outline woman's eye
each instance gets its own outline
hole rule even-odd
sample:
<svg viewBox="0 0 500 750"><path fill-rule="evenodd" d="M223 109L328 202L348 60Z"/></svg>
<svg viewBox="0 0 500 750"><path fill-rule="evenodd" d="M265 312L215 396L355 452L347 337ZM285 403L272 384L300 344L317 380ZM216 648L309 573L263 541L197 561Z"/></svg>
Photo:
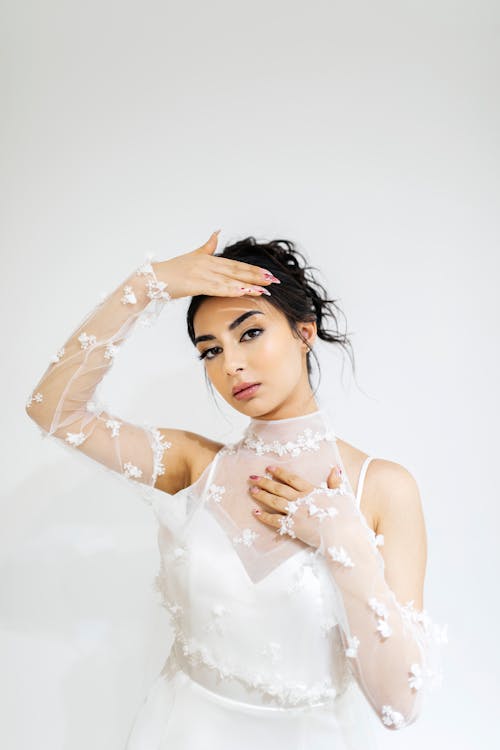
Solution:
<svg viewBox="0 0 500 750"><path fill-rule="evenodd" d="M206 358L210 360L216 356L209 356L209 354L217 349L220 349L220 347L213 347L206 350L199 355L198 359L202 360L202 359ZM259 333L264 330L261 328L253 328L248 330L242 334L242 338L248 334L255 332ZM255 336L251 336L250 340L256 337Z"/></svg>

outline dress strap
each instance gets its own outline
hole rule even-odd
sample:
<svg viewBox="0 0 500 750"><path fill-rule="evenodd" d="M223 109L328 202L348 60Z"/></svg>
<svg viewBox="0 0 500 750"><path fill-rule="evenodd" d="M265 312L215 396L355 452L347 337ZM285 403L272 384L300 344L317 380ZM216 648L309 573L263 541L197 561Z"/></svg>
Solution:
<svg viewBox="0 0 500 750"><path fill-rule="evenodd" d="M356 494L356 504L359 508L363 489L365 477L368 466L370 462L373 458L372 456L368 456L364 461L362 465L358 481L358 484Z"/></svg>

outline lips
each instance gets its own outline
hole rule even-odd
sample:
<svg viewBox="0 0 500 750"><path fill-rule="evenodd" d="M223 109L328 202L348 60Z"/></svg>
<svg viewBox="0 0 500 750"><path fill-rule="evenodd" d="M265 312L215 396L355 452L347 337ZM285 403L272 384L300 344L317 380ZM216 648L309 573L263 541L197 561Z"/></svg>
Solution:
<svg viewBox="0 0 500 750"><path fill-rule="evenodd" d="M254 382L243 382L233 387L232 394L234 395L238 394L241 391L245 389L255 385L259 385L258 383Z"/></svg>
<svg viewBox="0 0 500 750"><path fill-rule="evenodd" d="M240 383L234 386L233 391L233 396L236 398L241 398L246 395L250 395L254 393L257 389L261 383Z"/></svg>

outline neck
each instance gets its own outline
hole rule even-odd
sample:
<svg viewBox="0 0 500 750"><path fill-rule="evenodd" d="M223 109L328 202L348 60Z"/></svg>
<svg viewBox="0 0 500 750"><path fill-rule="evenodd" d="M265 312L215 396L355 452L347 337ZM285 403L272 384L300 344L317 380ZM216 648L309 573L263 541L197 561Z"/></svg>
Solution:
<svg viewBox="0 0 500 750"><path fill-rule="evenodd" d="M271 453L282 455L297 455L304 450L317 450L321 441L335 439L329 420L324 410L319 406L314 411L294 416L276 419L251 418L244 434L244 441L245 447L260 454Z"/></svg>

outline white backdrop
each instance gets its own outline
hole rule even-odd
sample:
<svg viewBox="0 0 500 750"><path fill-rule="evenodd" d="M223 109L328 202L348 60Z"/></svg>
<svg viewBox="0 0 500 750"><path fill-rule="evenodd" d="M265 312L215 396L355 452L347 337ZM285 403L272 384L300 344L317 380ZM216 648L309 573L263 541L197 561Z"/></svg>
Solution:
<svg viewBox="0 0 500 750"><path fill-rule="evenodd" d="M417 723L400 732L378 731L380 748L497 748L499 652L498 639L498 400L499 91L500 7L493 1L352 2L271 0L198 2L70 2L19 0L3 6L1 83L2 387L2 493L0 533L1 743L10 750L120 750L145 689L160 667L171 643L167 620L151 587L157 564L155 523L148 507L111 475L42 438L24 411L25 400L55 352L104 291L111 292L151 251L162 260L201 245L215 228L222 227L219 246L253 233L258 239L291 238L322 273L322 280L344 309L356 354L357 382L328 347L318 349L322 363L321 397L334 405L338 435L372 455L403 463L418 479L425 511L429 550L424 604L436 621L450 625L443 687ZM196 431L220 439L232 439L246 421L219 400L214 405L185 329L186 300L177 300L164 311L155 328L136 331L104 384L101 394L122 417Z"/></svg>

